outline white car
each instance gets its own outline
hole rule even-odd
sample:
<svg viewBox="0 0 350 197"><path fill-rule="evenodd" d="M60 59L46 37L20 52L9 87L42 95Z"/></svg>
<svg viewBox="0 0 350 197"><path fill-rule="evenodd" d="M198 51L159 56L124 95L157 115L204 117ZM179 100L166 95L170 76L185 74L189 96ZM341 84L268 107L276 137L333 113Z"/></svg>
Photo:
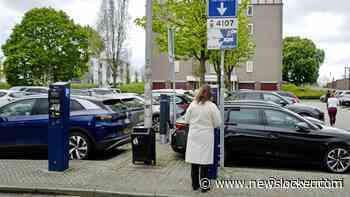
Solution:
<svg viewBox="0 0 350 197"><path fill-rule="evenodd" d="M48 89L48 87L38 86L16 86L11 88L8 90L15 91L20 91L29 93L33 95L36 94L48 94L49 87Z"/></svg>
<svg viewBox="0 0 350 197"><path fill-rule="evenodd" d="M27 93L18 91L8 90L0 90L0 106L2 106L9 103L14 101L19 98L23 97L27 95Z"/></svg>
<svg viewBox="0 0 350 197"><path fill-rule="evenodd" d="M342 105L349 106L350 104L350 91L342 91L342 92L338 97L340 105Z"/></svg>

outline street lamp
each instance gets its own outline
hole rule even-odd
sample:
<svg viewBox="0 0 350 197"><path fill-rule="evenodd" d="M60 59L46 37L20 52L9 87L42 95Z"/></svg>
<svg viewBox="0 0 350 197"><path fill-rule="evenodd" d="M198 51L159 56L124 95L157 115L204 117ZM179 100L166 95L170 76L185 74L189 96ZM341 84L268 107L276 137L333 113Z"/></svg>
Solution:
<svg viewBox="0 0 350 197"><path fill-rule="evenodd" d="M144 124L145 128L152 128L152 73L151 69L152 59L152 48L153 50L152 43L152 12L152 0L146 0L146 35L145 56L145 82L144 86L145 104L145 115Z"/></svg>

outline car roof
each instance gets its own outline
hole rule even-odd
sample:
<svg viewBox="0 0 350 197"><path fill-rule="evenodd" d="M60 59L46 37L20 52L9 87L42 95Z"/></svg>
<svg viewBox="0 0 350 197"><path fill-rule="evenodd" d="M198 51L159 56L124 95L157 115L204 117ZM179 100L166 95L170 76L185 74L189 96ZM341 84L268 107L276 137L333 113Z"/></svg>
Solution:
<svg viewBox="0 0 350 197"><path fill-rule="evenodd" d="M229 107L232 106L239 106L237 105L244 106L257 106L262 107L260 106L271 107L279 108L284 109L281 106L271 102L262 101L252 100L235 100L231 101L225 101L225 106Z"/></svg>

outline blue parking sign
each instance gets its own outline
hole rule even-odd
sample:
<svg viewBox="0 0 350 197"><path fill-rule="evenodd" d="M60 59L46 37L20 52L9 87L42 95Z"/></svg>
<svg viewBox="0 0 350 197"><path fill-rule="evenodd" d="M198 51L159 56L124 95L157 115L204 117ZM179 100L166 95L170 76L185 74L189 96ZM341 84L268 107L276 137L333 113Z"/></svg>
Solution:
<svg viewBox="0 0 350 197"><path fill-rule="evenodd" d="M208 0L208 16L209 18L214 17L236 17L237 15L237 9L238 3L237 5L237 0Z"/></svg>

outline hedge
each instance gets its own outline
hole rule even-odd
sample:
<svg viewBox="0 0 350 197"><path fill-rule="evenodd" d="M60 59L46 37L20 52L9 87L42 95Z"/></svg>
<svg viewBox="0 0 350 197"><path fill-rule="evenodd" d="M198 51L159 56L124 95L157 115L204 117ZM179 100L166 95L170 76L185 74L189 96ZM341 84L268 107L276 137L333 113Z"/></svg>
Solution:
<svg viewBox="0 0 350 197"><path fill-rule="evenodd" d="M318 89L310 87L299 87L293 84L283 84L281 90L291 92L301 99L318 99L323 95L327 92L326 91L322 89Z"/></svg>
<svg viewBox="0 0 350 197"><path fill-rule="evenodd" d="M131 93L144 94L144 83L134 83L130 84L124 84L117 87L123 92L127 93Z"/></svg>
<svg viewBox="0 0 350 197"><path fill-rule="evenodd" d="M0 89L9 89L11 86L9 84L5 83L0 83Z"/></svg>

